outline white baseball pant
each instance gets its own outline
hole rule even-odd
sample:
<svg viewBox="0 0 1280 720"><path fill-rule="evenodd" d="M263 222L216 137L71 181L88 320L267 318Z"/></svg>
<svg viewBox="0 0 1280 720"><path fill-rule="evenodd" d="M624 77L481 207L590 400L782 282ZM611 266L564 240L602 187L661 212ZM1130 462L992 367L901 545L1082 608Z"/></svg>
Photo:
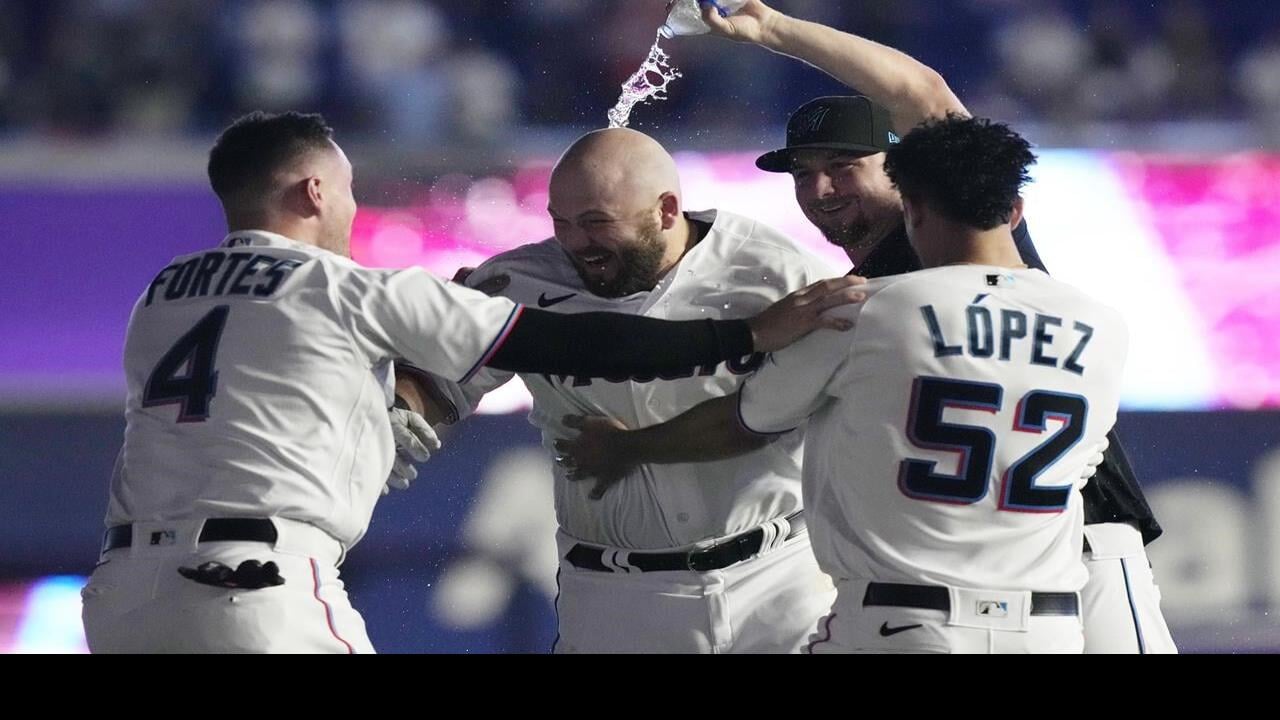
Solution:
<svg viewBox="0 0 1280 720"><path fill-rule="evenodd" d="M854 579L837 581L838 594L831 613L823 619L805 651L814 654L853 653L893 654L898 653L1006 654L1013 653L1081 653L1083 638L1077 593L1039 593L880 583Z"/></svg>
<svg viewBox="0 0 1280 720"><path fill-rule="evenodd" d="M373 653L362 618L351 605L336 569L344 554L341 545L329 535L309 524L273 517L278 536L274 543L243 541L198 542L205 520L133 524L131 545L104 552L82 594L84 627L90 651L97 653ZM201 584L179 574L178 567L194 567L213 560L234 568L248 559L276 562L285 584L257 589L232 589Z"/></svg>
<svg viewBox="0 0 1280 720"><path fill-rule="evenodd" d="M650 652L659 653L798 653L835 597L831 579L819 570L806 532L786 540L786 530L769 538L760 554L724 568L702 572L687 570L645 572L627 563L630 550L600 547L612 570L581 569L565 558L578 541L560 532L557 537L561 559L557 602L559 632L554 651L560 653Z"/></svg>
<svg viewBox="0 0 1280 720"><path fill-rule="evenodd" d="M1126 523L1103 523L1084 526L1087 551L1083 555L1089 571L1089 581L1081 592L1084 616L1085 652L1091 654L1177 654L1176 646L1160 609L1160 592L1155 583L1140 531Z"/></svg>

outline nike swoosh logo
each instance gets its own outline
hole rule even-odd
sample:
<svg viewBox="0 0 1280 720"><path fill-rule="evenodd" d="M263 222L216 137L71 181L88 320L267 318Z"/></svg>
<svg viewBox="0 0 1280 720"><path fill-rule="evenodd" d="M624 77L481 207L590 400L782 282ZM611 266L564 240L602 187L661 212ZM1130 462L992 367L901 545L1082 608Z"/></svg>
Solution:
<svg viewBox="0 0 1280 720"><path fill-rule="evenodd" d="M890 628L886 622L879 627L879 634L884 637L888 637L905 631L921 627L921 624L913 624Z"/></svg>
<svg viewBox="0 0 1280 720"><path fill-rule="evenodd" d="M537 301L538 306L541 308L546 308L567 300L577 295L577 293L571 293L561 296L552 298L548 298L545 293L541 293Z"/></svg>

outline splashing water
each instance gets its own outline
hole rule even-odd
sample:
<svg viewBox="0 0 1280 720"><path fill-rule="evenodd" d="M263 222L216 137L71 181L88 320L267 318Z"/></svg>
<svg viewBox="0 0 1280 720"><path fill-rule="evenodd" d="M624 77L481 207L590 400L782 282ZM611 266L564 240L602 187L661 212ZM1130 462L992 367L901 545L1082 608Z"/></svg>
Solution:
<svg viewBox="0 0 1280 720"><path fill-rule="evenodd" d="M667 99L666 89L669 82L683 75L670 64L668 55L658 46L662 36L660 32L656 37L647 57L638 69L622 84L622 92L614 107L607 114L610 128L628 127L629 117L634 106L651 98L659 101Z"/></svg>

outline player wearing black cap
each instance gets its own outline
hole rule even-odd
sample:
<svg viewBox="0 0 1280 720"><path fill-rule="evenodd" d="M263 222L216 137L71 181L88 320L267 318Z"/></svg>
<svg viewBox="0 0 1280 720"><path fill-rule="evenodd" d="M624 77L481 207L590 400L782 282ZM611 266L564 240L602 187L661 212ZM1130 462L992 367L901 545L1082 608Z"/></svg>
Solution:
<svg viewBox="0 0 1280 720"><path fill-rule="evenodd" d="M922 266L907 241L900 198L883 171L884 153L900 136L927 119L969 113L937 72L896 49L819 24L789 17L756 0L749 0L741 9L725 18L706 5L702 17L716 35L755 44L809 63L865 95L816 98L797 109L788 122L786 147L761 155L756 164L765 171L791 173L797 200L807 218L833 243L845 249L859 275L870 278L918 270ZM1159 591L1154 582L1144 546L1162 533L1145 499L1118 439L1112 432L1104 463L1085 489L1085 558L1092 577L1082 592L1085 614L1086 653L1140 653L1177 652L1159 608ZM1014 239L1024 262L1032 268L1045 269L1031 240L1026 221L1014 228Z"/></svg>

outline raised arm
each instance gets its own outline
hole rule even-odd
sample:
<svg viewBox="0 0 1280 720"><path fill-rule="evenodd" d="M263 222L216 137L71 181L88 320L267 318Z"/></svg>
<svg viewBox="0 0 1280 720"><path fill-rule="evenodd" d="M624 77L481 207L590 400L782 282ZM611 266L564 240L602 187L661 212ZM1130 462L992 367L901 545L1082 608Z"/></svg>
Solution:
<svg viewBox="0 0 1280 720"><path fill-rule="evenodd" d="M703 6L703 18L715 35L762 46L772 51L799 59L827 73L846 85L889 109L895 131L902 135L928 118L941 118L951 112L968 115L966 109L938 72L900 51L847 32L786 15L757 0L749 0L742 8L724 18L709 4Z"/></svg>

